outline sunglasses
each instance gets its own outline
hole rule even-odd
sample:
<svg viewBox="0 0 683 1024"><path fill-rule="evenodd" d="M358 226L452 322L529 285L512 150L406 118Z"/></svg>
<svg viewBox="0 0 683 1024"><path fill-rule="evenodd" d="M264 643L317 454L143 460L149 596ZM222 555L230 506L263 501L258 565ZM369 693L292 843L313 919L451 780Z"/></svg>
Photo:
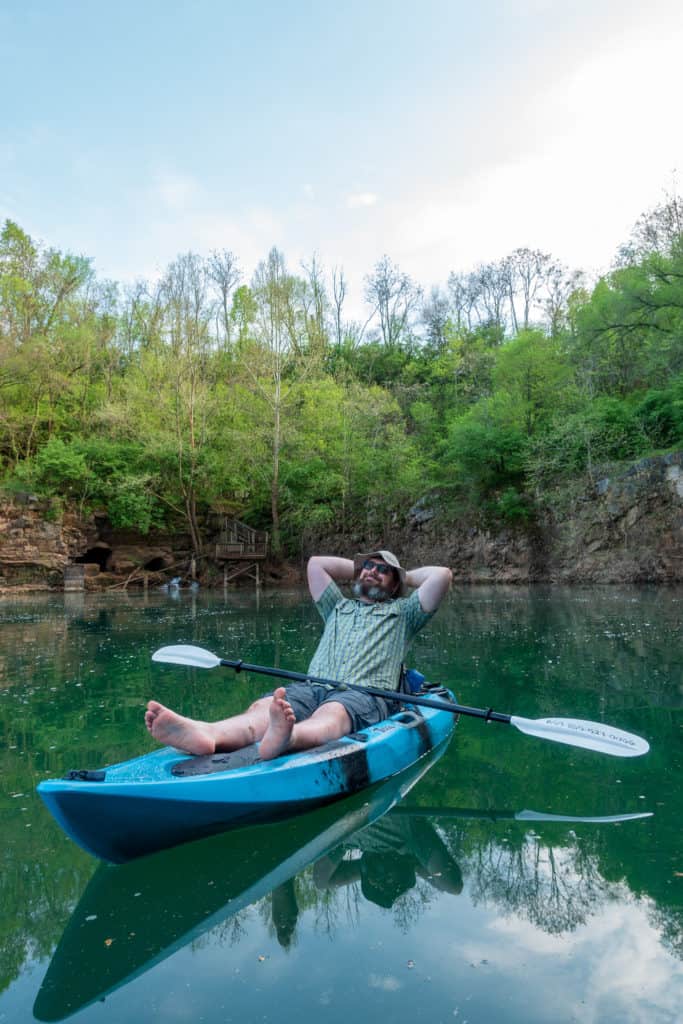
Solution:
<svg viewBox="0 0 683 1024"><path fill-rule="evenodd" d="M361 569L369 571L373 570L382 575L386 575L393 574L394 571L392 567L385 563L381 562L376 562L367 558L362 564Z"/></svg>

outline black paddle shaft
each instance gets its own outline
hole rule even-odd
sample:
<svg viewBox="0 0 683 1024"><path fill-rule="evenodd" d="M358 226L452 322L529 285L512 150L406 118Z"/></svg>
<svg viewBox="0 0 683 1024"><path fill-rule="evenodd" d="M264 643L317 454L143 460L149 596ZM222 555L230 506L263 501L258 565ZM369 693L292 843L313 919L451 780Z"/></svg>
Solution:
<svg viewBox="0 0 683 1024"><path fill-rule="evenodd" d="M462 714L497 722L510 723L512 716L487 709L479 709L460 705L453 701L449 701L374 687L340 682L295 672L247 663L241 660L235 661L220 658L220 664L237 672L244 671L301 682L322 685L330 688L342 690L346 689L355 690L388 700L428 707L456 714Z"/></svg>

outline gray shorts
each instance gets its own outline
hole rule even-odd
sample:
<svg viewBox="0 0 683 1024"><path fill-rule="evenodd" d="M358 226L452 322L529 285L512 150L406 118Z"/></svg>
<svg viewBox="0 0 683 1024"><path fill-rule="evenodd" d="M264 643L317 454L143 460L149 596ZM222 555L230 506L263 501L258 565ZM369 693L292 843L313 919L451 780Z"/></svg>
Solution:
<svg viewBox="0 0 683 1024"><path fill-rule="evenodd" d="M384 720L395 712L399 706L397 702L373 696L357 690L331 689L321 685L305 683L293 683L286 687L286 697L294 711L297 722L308 719L318 707L325 703L336 702L342 705L347 712L352 724L351 732L355 732Z"/></svg>

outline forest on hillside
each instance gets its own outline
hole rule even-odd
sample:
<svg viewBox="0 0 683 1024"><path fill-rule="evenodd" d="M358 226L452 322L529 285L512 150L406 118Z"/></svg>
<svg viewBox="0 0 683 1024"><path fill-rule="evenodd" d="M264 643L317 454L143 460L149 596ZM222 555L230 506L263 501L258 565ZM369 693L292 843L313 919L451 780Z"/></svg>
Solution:
<svg viewBox="0 0 683 1024"><path fill-rule="evenodd" d="M293 271L275 247L259 263L250 281L245 281L238 256L229 250L179 255L157 280L124 285L98 278L88 258L46 246L7 219L0 235L0 486L6 495L27 490L46 499L55 518L69 505L82 513L105 509L114 528L177 529L189 533L195 552L201 552L206 513L218 510L270 532L275 553L288 553L305 537L337 530L378 534L420 500L438 503L455 519L529 525L572 480L587 486L607 465L683 445L683 201L675 194L641 216L607 273L593 282L541 251L518 248L505 258L448 276L447 284L424 291L386 255L364 277L365 323L347 318L349 280L343 267L323 268L316 255Z"/></svg>

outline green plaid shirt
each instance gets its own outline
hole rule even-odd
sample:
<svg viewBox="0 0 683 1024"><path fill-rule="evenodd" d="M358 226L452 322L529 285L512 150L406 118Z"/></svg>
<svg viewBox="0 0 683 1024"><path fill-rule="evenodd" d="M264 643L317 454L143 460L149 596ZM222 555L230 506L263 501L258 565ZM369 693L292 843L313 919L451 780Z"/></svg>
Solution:
<svg viewBox="0 0 683 1024"><path fill-rule="evenodd" d="M402 665L407 651L415 636L434 614L423 612L416 590L409 597L368 604L358 600L345 598L336 583L331 582L315 604L325 623L323 634L308 670L311 675L343 682L374 686L390 690L397 690Z"/></svg>

